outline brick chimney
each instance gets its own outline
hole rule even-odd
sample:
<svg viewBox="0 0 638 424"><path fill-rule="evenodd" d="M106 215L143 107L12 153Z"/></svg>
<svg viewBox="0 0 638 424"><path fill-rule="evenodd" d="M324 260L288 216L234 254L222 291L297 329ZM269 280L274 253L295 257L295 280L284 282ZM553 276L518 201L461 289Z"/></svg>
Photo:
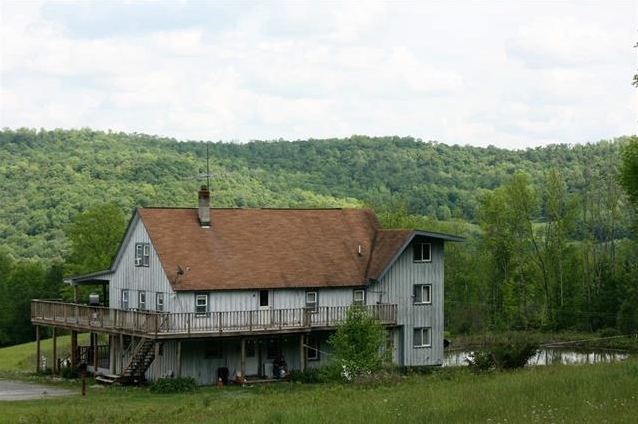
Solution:
<svg viewBox="0 0 638 424"><path fill-rule="evenodd" d="M201 228L210 228L211 223L210 202L210 192L206 186L202 186L198 193L198 217Z"/></svg>

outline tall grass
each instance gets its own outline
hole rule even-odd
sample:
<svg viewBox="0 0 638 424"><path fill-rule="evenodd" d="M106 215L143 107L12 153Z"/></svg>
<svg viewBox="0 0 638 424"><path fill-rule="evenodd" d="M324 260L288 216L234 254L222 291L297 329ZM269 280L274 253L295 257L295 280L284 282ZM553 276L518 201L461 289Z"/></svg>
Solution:
<svg viewBox="0 0 638 424"><path fill-rule="evenodd" d="M36 342L23 344L0 349L0 377L15 377L20 374L35 372L36 360ZM52 367L53 361L53 343L52 339L43 339L40 346L41 350L40 354L46 358L47 367ZM70 351L70 336L58 336L56 349L58 358L62 358L68 356ZM87 344L89 341L89 334L78 334L78 344Z"/></svg>
<svg viewBox="0 0 638 424"><path fill-rule="evenodd" d="M154 395L146 388L131 388L90 386L85 397L78 396L34 401L6 402L1 404L0 421L31 423L58 423L81 422L106 423L134 422L139 423L211 422L246 423L349 422L353 423L492 422L634 422L638 413L638 358L622 362L579 366L552 366L527 368L513 372L498 372L476 375L465 368L441 368L431 374L401 377L391 384L371 387L340 384L307 384L286 383L249 387L207 387L190 394Z"/></svg>

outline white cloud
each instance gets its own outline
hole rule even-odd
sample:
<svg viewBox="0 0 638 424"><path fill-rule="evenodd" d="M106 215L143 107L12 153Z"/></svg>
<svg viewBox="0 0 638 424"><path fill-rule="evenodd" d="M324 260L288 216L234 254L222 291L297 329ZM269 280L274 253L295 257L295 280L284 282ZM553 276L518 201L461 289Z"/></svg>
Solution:
<svg viewBox="0 0 638 424"><path fill-rule="evenodd" d="M352 134L405 135L448 143L521 147L558 142L584 142L636 132L636 91L629 85L635 69L635 19L631 19L632 8L620 3L560 3L554 6L547 3L349 2L203 3L79 2L6 2L1 2L0 103L0 127L87 127L166 135L181 139L244 140L254 139L344 137Z"/></svg>

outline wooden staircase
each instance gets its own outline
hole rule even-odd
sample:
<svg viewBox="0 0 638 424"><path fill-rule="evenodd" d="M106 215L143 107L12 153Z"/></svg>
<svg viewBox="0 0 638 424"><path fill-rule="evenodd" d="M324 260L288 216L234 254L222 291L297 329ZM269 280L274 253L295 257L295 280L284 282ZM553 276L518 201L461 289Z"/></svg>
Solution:
<svg viewBox="0 0 638 424"><path fill-rule="evenodd" d="M136 384L141 384L145 382L145 373L155 358L155 340L142 338L133 351L129 361L121 375L102 375L96 377L96 381L107 384L119 383L123 385Z"/></svg>

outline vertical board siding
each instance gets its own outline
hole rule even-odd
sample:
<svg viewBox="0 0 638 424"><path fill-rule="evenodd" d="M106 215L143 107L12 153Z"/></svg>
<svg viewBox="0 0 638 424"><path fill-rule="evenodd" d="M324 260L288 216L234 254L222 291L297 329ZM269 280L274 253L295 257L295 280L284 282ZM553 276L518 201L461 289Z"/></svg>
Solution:
<svg viewBox="0 0 638 424"><path fill-rule="evenodd" d="M441 365L443 358L443 321L444 277L443 240L431 239L432 247L431 262L421 263L413 261L411 245L403 252L381 281L377 284L373 284L368 291L368 299L376 295L381 302L394 303L398 304L397 315L397 325L402 327L401 337L395 334L395 340L401 340L401 346L395 345L395 349L400 349L403 353L403 365L409 366L432 365ZM414 304L413 293L414 284L431 284L431 304ZM431 347L414 347L414 328L431 327Z"/></svg>
<svg viewBox="0 0 638 424"><path fill-rule="evenodd" d="M146 310L156 310L156 292L164 292L164 311L176 312L175 298L171 295L173 291L161 265L159 258L152 244L149 236L141 220L137 219L131 230L131 236L127 239L115 271L109 282L109 304L111 308L121 308L121 293L123 289L129 289L129 308L135 309L139 308L139 291L146 290ZM148 267L135 267L135 243L150 243L150 258Z"/></svg>

